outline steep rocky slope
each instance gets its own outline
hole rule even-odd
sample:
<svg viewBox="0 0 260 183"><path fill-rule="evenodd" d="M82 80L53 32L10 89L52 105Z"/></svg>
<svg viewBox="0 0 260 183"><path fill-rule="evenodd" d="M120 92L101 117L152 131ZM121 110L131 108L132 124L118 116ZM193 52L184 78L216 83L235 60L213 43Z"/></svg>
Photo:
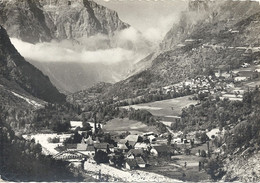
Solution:
<svg viewBox="0 0 260 183"><path fill-rule="evenodd" d="M55 62L36 62L29 60L30 64L31 63L39 69L46 75L50 78L51 82L63 93L71 93L79 91L88 88L93 85L99 82L117 82L121 80L123 76L122 72L127 72L128 65L127 63L117 64L108 65L100 63L85 63L61 62L63 63Z"/></svg>
<svg viewBox="0 0 260 183"><path fill-rule="evenodd" d="M89 37L100 33L111 36L115 32L129 27L130 26L120 20L116 12L108 9L90 0L22 0L24 1L15 0L11 1L7 0L0 0L0 22L6 29L11 37L15 37L27 42L35 43L43 41L49 41L53 39L61 40L66 39L76 39L85 36Z"/></svg>
<svg viewBox="0 0 260 183"><path fill-rule="evenodd" d="M19 54L15 48L11 43L6 31L1 25L0 28L0 73L1 83L4 87L8 84L10 89L15 89L16 92L18 90L23 93L27 92L28 94L48 102L54 102L52 103L59 102L57 103L65 102L65 96L58 91L51 83L48 77L46 76L40 71L29 63Z"/></svg>

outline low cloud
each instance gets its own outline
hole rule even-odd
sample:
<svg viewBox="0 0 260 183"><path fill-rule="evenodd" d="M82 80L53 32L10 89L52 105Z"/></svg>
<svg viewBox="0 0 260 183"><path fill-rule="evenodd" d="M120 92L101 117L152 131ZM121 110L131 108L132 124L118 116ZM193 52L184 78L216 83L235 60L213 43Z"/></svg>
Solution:
<svg viewBox="0 0 260 183"><path fill-rule="evenodd" d="M145 38L146 39L153 43L158 45L163 39L167 32L172 28L173 24L178 22L179 21L180 13L179 11L175 11L175 12L169 15L165 16L163 16L157 19L157 21L154 26L147 28L144 32L143 30L143 35Z"/></svg>
<svg viewBox="0 0 260 183"><path fill-rule="evenodd" d="M83 37L79 39L75 40L54 41L47 43L48 42L34 44L28 43L15 38L11 38L11 41L16 48L25 59L41 62L64 62L87 63L100 63L109 65L118 63L123 62L135 63L146 56L152 49L149 41L148 41L137 31L131 27L130 28L116 33L114 36L110 37L100 34L95 36L89 37Z"/></svg>

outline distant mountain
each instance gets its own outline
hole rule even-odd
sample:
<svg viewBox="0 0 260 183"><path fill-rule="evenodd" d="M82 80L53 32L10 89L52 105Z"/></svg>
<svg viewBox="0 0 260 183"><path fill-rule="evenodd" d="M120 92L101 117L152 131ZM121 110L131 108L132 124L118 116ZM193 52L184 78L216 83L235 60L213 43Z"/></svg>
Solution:
<svg viewBox="0 0 260 183"><path fill-rule="evenodd" d="M119 31L130 26L123 22L118 18L118 14L114 11L108 9L90 0L22 0L24 1L16 0L0 0L0 22L6 29L10 36L11 37L15 37L27 42L34 43L55 39L59 40L80 38L84 36L90 37L99 33L111 36L115 31Z"/></svg>
<svg viewBox="0 0 260 183"><path fill-rule="evenodd" d="M56 103L60 103L65 102L65 95L61 94L52 84L47 76L43 75L43 73L29 63L19 54L15 48L11 43L7 33L5 29L0 25L0 76L1 92L5 91L9 93L13 91L18 93L13 94L17 97L26 101L27 99L30 103L29 99L22 98L25 96L29 98L33 96L48 102ZM20 94L24 94L23 97L20 96Z"/></svg>
<svg viewBox="0 0 260 183"><path fill-rule="evenodd" d="M118 96L122 99L146 94L152 88L156 88L176 83L182 81L187 78L199 75L207 75L222 65L226 65L230 69L239 67L244 62L250 62L260 58L260 53L258 49L253 50L252 47L259 47L260 15L260 6L258 2L250 1L208 1L206 5L204 4L206 1L197 1L203 3L201 6L191 7L182 13L180 20L177 24L174 24L171 30L166 34L165 38L160 45L160 50L156 53L156 57L146 61L147 67L141 71L125 80L115 84L114 87L110 87L108 91L104 94L105 97L114 96Z"/></svg>

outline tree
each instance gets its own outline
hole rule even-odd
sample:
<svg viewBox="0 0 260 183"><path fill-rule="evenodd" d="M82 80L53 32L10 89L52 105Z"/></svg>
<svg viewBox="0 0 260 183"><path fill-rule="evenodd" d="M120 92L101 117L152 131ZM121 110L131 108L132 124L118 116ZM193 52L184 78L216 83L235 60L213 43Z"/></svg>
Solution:
<svg viewBox="0 0 260 183"><path fill-rule="evenodd" d="M223 165L221 161L217 159L210 159L207 164L205 168L206 172L210 175L212 179L216 180L221 179L225 172L224 172L222 168L223 168Z"/></svg>
<svg viewBox="0 0 260 183"><path fill-rule="evenodd" d="M83 120L83 126L82 130L85 131L91 131L92 129L91 125L87 122L84 122Z"/></svg>
<svg viewBox="0 0 260 183"><path fill-rule="evenodd" d="M201 157L206 157L207 155L205 150L202 150L201 153Z"/></svg>
<svg viewBox="0 0 260 183"><path fill-rule="evenodd" d="M207 132L203 132L200 137L201 142L204 143L208 141L209 139L209 138L206 133Z"/></svg>
<svg viewBox="0 0 260 183"><path fill-rule="evenodd" d="M172 135L170 134L168 134L167 143L169 145L171 145L172 137Z"/></svg>
<svg viewBox="0 0 260 183"><path fill-rule="evenodd" d="M98 164L103 163L108 163L109 160L108 155L106 152L98 150L95 154L94 159Z"/></svg>

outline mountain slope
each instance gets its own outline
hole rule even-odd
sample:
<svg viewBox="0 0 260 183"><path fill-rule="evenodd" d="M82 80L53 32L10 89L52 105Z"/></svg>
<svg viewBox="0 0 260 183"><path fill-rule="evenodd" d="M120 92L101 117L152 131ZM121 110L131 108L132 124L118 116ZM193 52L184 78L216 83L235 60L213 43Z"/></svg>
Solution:
<svg viewBox="0 0 260 183"><path fill-rule="evenodd" d="M108 65L100 63L74 63L67 62L61 63L57 62L35 62L29 60L30 63L34 65L39 69L43 71L43 73L49 77L51 81L60 91L65 92L76 92L87 88L101 81L106 82L118 82L123 77L123 73L126 72L129 64L127 63L116 64Z"/></svg>
<svg viewBox="0 0 260 183"><path fill-rule="evenodd" d="M48 102L59 102L57 103L65 102L65 97L63 94L59 93L57 89L52 85L48 77L46 76L40 71L29 63L19 54L15 48L11 43L6 31L1 25L0 28L0 77L4 80L15 83L12 85L17 85L31 95L40 99L44 100Z"/></svg>
<svg viewBox="0 0 260 183"><path fill-rule="evenodd" d="M215 70L221 65L227 66L231 69L239 67L244 62L251 62L260 58L260 53L257 47L259 47L259 40L258 36L260 23L260 6L258 2L248 1L243 2L239 1L224 1L216 3L209 1L208 8L196 10L188 10L183 13L178 24L173 25L173 27L167 34L164 40L161 44L161 50L156 58L151 61L151 66L139 73L127 79L116 84L107 91L104 96L118 96L122 99L142 95L149 92L149 88L156 88L176 83L182 81L187 78L199 75L206 75ZM247 47L251 45L253 47Z"/></svg>
<svg viewBox="0 0 260 183"><path fill-rule="evenodd" d="M90 37L99 33L111 36L115 31L119 31L130 26L120 20L116 12L108 9L89 0L72 0L68 1L60 0L51 1L47 0L26 0L22 1L16 0L12 1L6 0L2 0L0 3L0 22L6 29L11 37L15 37L27 42L35 43L43 41L49 41L53 39L59 40L80 38L84 36Z"/></svg>

